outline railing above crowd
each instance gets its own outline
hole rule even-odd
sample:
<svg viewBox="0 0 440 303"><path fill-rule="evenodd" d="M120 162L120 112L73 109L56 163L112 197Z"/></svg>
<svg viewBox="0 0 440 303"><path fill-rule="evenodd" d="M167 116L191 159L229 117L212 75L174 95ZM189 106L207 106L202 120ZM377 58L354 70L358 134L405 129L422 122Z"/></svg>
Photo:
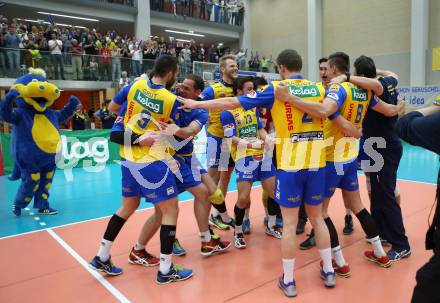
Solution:
<svg viewBox="0 0 440 303"><path fill-rule="evenodd" d="M159 11L173 14L176 16L181 16L195 18L209 21L223 24L227 24L235 26L243 26L245 7L242 0L150 0L150 9L153 11Z"/></svg>
<svg viewBox="0 0 440 303"><path fill-rule="evenodd" d="M115 4L124 5L133 7L136 6L136 1L134 0L93 0L91 1L101 2L105 2ZM145 0L139 0L142 1L147 1Z"/></svg>

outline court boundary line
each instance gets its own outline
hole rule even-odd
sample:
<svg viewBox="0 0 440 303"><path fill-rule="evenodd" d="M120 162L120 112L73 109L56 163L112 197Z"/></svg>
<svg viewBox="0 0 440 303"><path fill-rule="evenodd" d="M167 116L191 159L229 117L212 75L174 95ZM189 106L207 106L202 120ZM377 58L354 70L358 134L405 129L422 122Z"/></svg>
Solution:
<svg viewBox="0 0 440 303"><path fill-rule="evenodd" d="M88 263L68 244L54 231L50 228L44 230L63 248L87 271L102 285L120 302L127 303L132 302L107 280L100 274L96 271L90 268Z"/></svg>
<svg viewBox="0 0 440 303"><path fill-rule="evenodd" d="M34 233L46 231L49 229L56 229L73 225L90 222L111 217L114 214L110 215L90 219L64 224L36 230L31 231L17 234L0 237L0 241L15 237L22 236ZM148 210L153 209L153 207L149 207L147 208L139 209L135 211L136 213L141 212L147 211ZM189 202L195 200L193 199L188 199L180 201L179 200L179 204ZM228 193L230 193L237 192L236 188L235 190L228 191ZM255 187L261 187L261 185L255 185L257 186L252 186Z"/></svg>
<svg viewBox="0 0 440 303"><path fill-rule="evenodd" d="M0 241L3 240L16 237L34 233L41 232L45 231L49 229L55 229L77 224L84 223L111 217L113 215L107 215L109 216L104 216L80 221L54 226L42 229L11 235L0 237ZM396 180L406 182L423 184L436 186L438 184L427 182L410 180L406 179L399 178ZM136 210L136 212L142 212L154 208L152 207ZM187 200L179 201L179 203L184 203L195 200L193 199L185 199ZM237 192L237 189L227 192L230 193ZM365 175L361 173L357 174L365 177ZM255 187L261 187L261 185L255 185L257 186L252 186Z"/></svg>

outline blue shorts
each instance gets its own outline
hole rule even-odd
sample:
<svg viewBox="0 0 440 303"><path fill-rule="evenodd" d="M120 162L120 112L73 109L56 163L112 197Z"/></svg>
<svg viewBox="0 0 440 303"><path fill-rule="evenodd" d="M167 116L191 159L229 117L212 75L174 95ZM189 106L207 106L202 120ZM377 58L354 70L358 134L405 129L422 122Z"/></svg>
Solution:
<svg viewBox="0 0 440 303"><path fill-rule="evenodd" d="M353 161L345 163L331 162L327 162L326 168L325 183L326 183L325 190L325 198L331 198L337 188L347 191L355 191L359 189L357 170L358 162L356 158Z"/></svg>
<svg viewBox="0 0 440 303"><path fill-rule="evenodd" d="M276 170L270 158L269 161L262 161L262 157L247 156L238 160L235 162L236 180L237 182L246 181L251 182L262 181L274 176L275 176Z"/></svg>
<svg viewBox="0 0 440 303"><path fill-rule="evenodd" d="M281 206L288 208L297 208L303 203L311 205L318 205L322 203L324 198L325 180L325 168L320 168L314 171L307 169L295 171L276 170L275 195L275 201Z"/></svg>
<svg viewBox="0 0 440 303"><path fill-rule="evenodd" d="M202 183L201 179L201 175L208 173L202 166L196 156L180 156L176 155L175 158L179 164L179 168L182 180L176 179L176 182L179 193L183 192L190 188L200 185Z"/></svg>
<svg viewBox="0 0 440 303"><path fill-rule="evenodd" d="M154 204L171 199L178 195L178 190L175 176L171 171L166 162L159 161L148 163L137 163L121 159L122 179L122 197L145 197L146 201Z"/></svg>
<svg viewBox="0 0 440 303"><path fill-rule="evenodd" d="M216 168L221 167L226 168L235 166L227 146L224 147L224 151L222 153L222 146L223 138L217 137L207 133L207 145L206 147L207 165L208 168Z"/></svg>

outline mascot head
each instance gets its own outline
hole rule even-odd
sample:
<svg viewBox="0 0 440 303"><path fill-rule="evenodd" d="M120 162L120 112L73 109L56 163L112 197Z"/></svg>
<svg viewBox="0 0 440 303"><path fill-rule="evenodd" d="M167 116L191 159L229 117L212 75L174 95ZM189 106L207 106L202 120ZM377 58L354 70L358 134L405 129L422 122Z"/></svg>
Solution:
<svg viewBox="0 0 440 303"><path fill-rule="evenodd" d="M60 97L60 91L57 86L51 83L47 82L46 75L45 71L41 69L37 68L30 68L29 73L17 79L11 89L16 89L20 94L18 99L17 97L17 105L19 107L28 105L34 108L38 112L43 112L53 104L56 99Z"/></svg>

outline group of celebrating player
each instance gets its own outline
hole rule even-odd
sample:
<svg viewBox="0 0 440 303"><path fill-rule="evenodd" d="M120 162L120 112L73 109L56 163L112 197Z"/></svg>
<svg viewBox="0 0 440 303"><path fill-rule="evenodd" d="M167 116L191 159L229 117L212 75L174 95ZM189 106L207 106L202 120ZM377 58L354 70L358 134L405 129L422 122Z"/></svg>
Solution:
<svg viewBox="0 0 440 303"><path fill-rule="evenodd" d="M222 239L210 229L211 225L223 230L233 228L233 246L241 249L246 247L245 234L250 232L249 210L253 182L260 181L264 190L266 216L264 221L266 234L281 240L283 274L277 283L285 295L291 297L297 295L294 273L297 228L299 207L303 205L314 230L314 235L321 258L320 275L326 287L335 287L336 276L349 277L351 273L340 246L336 229L327 212L330 200L337 187L342 190L345 205L358 219L374 250L363 253L367 259L385 268L391 266L391 262L383 248L375 222L361 201L357 176L358 138L362 136L361 126L367 110L373 110L390 117L400 114L404 109L404 103L388 104L375 97L373 83L367 80L376 76L376 68L371 58L362 56L355 60L353 76L349 72L349 56L342 52L334 53L321 62L325 68L324 82L317 83L304 79L301 73L302 57L294 50L287 49L278 54L277 63L281 80L268 83L248 77L238 77L237 63L232 55L220 59L221 80L205 88L203 80L196 75L187 75L183 82L175 87L175 94L170 91L175 84L178 71L177 61L170 56L164 55L157 59L149 79L140 79L119 92L109 106L109 110L119 113L111 134L111 140L121 145L122 191L122 206L110 219L96 257L90 263L91 267L110 275L119 275L123 270L111 263L110 248L127 219L134 213L143 197L154 205L154 213L147 219L129 256L129 263L147 266L159 265L156 281L160 284L189 279L193 274L192 270L173 264L172 256L186 253L176 238L176 226L179 209L177 195L186 190L194 196L194 211L201 238L201 255L207 256L227 250L231 243ZM193 153L193 138L207 123L207 172ZM228 215L225 199L231 174L235 168L238 193L233 218ZM146 245L160 227L160 258L156 258L145 250Z"/></svg>

